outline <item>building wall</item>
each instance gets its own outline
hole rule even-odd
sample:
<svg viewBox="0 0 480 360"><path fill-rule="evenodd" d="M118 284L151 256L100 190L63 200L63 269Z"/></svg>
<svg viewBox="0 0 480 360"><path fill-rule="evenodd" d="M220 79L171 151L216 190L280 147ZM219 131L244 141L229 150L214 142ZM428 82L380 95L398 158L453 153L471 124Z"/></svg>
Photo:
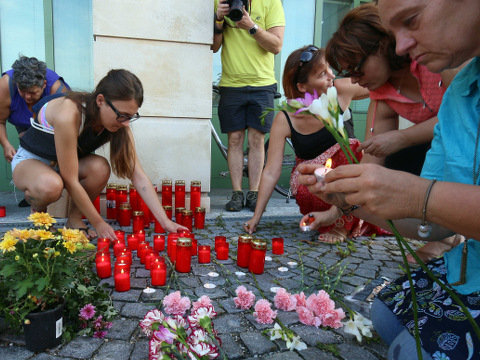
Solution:
<svg viewBox="0 0 480 360"><path fill-rule="evenodd" d="M141 164L154 184L166 178L173 180L181 179L186 181L188 192L190 180L202 180L202 203L208 207L209 203L208 194L210 190L210 161L211 157L209 120L212 114L211 97L212 63L212 54L210 47L213 37L212 18L214 2L201 0L191 0L187 3L175 0L93 0L94 68L94 82L97 83L111 68L125 68L136 74L143 83L145 96L144 103L139 111L142 116L132 127ZM112 176L111 182L129 183ZM108 148L98 150L102 154L108 156ZM186 11L185 6L192 10Z"/></svg>

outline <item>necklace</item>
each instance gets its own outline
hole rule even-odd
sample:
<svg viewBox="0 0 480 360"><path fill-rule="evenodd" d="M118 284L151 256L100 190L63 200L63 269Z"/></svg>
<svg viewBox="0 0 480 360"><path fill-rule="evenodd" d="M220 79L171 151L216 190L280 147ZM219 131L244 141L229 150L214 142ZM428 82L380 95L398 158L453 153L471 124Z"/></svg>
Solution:
<svg viewBox="0 0 480 360"><path fill-rule="evenodd" d="M472 172L473 180L473 184L476 185L477 183L478 178L480 174L480 164L477 169L477 152L479 143L480 133L480 117L477 129L476 140L474 154L474 160Z"/></svg>

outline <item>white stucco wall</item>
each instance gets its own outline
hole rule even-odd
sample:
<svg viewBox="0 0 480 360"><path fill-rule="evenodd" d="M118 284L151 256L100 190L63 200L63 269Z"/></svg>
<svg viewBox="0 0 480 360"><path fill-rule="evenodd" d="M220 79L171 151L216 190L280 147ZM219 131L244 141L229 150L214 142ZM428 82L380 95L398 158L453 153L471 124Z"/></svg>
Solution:
<svg viewBox="0 0 480 360"><path fill-rule="evenodd" d="M212 54L210 47L213 37L212 19L213 1L197 0L181 1L173 0L93 0L94 66L95 84L112 68L125 68L136 74L144 85L144 103L139 111L142 116L132 127L141 164L153 183L160 183L163 178L186 180L188 192L190 180L202 180L202 204L209 208L210 174L210 130L209 121L212 109L211 102ZM129 183L112 176L110 182ZM108 148L101 148L98 153L108 156Z"/></svg>

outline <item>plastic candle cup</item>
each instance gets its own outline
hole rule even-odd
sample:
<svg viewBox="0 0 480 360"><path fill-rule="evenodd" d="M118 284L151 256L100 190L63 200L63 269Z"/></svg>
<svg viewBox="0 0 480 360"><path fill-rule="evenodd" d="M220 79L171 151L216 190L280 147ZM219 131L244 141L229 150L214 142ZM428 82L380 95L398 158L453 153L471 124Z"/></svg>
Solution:
<svg viewBox="0 0 480 360"><path fill-rule="evenodd" d="M226 238L225 236L217 235L219 236L215 236L215 251L217 251L217 249L220 244L226 244Z"/></svg>
<svg viewBox="0 0 480 360"><path fill-rule="evenodd" d="M194 227L197 229L204 229L205 225L205 208L203 207L196 207L194 211Z"/></svg>
<svg viewBox="0 0 480 360"><path fill-rule="evenodd" d="M155 217L154 220L154 232L157 233L165 233L165 230L160 223Z"/></svg>
<svg viewBox="0 0 480 360"><path fill-rule="evenodd" d="M136 211L139 210L139 203L138 201L139 197L138 193L133 184L130 184L129 187L129 198L131 209L132 211Z"/></svg>
<svg viewBox="0 0 480 360"><path fill-rule="evenodd" d="M198 247L198 262L201 264L210 263L211 260L210 255L210 246L206 245L201 245L199 246Z"/></svg>
<svg viewBox="0 0 480 360"><path fill-rule="evenodd" d="M276 238L273 238L272 241L272 253L278 255L282 255L284 252L284 239L280 237Z"/></svg>
<svg viewBox="0 0 480 360"><path fill-rule="evenodd" d="M251 242L251 251L249 265L249 271L255 274L261 274L264 272L265 260L265 256L267 247L267 243L262 240L256 239Z"/></svg>
<svg viewBox="0 0 480 360"><path fill-rule="evenodd" d="M124 292L130 290L130 274L127 272L122 271L114 275L115 289L118 292Z"/></svg>
<svg viewBox="0 0 480 360"><path fill-rule="evenodd" d="M153 241L154 243L154 250L158 252L166 250L165 249L165 236L163 235L154 235Z"/></svg>
<svg viewBox="0 0 480 360"><path fill-rule="evenodd" d="M139 242L145 241L145 234L144 230L139 230L138 232L134 232L139 240Z"/></svg>
<svg viewBox="0 0 480 360"><path fill-rule="evenodd" d="M102 279L107 278L111 276L111 263L110 258L105 256L106 257L100 257L96 263L96 268L98 277Z"/></svg>
<svg viewBox="0 0 480 360"><path fill-rule="evenodd" d="M134 234L128 234L127 237L127 243L128 247L131 251L138 250L139 241L138 237Z"/></svg>
<svg viewBox="0 0 480 360"><path fill-rule="evenodd" d="M144 222L144 212L142 211L137 211L133 212L133 222L132 229L133 233L138 233L139 231L143 231L145 223Z"/></svg>
<svg viewBox="0 0 480 360"><path fill-rule="evenodd" d="M162 182L161 192L162 206L172 206L172 181L168 179L163 179Z"/></svg>
<svg viewBox="0 0 480 360"><path fill-rule="evenodd" d="M183 180L176 180L175 183L175 207L178 208L184 208L185 206L185 181Z"/></svg>
<svg viewBox="0 0 480 360"><path fill-rule="evenodd" d="M116 219L116 199L117 185L112 183L108 183L106 187L106 215L107 219Z"/></svg>
<svg viewBox="0 0 480 360"><path fill-rule="evenodd" d="M248 268L249 264L249 260L251 248L251 242L254 238L250 235L242 235L238 237L237 259L237 264L239 267Z"/></svg>
<svg viewBox="0 0 480 360"><path fill-rule="evenodd" d="M201 205L201 181L197 180L193 180L195 181L191 181L190 188L190 208L192 211L194 210Z"/></svg>
<svg viewBox="0 0 480 360"><path fill-rule="evenodd" d="M183 210L185 210L185 208L183 207L176 207L175 210L175 222L181 225L183 225Z"/></svg>
<svg viewBox="0 0 480 360"><path fill-rule="evenodd" d="M229 254L229 244L227 243L223 243L225 244L220 244L217 249L217 260L228 260Z"/></svg>
<svg viewBox="0 0 480 360"><path fill-rule="evenodd" d="M125 232L122 230L116 230L113 232L115 232L117 239L118 240L123 242L124 244L125 242Z"/></svg>
<svg viewBox="0 0 480 360"><path fill-rule="evenodd" d="M192 211L187 209L184 209L182 212L182 225L188 228L190 232L191 231L192 231L193 224Z"/></svg>
<svg viewBox="0 0 480 360"><path fill-rule="evenodd" d="M176 260L175 265L176 271L183 273L188 273L191 269L191 249L192 243L191 238L181 237L177 239L176 248Z"/></svg>
<svg viewBox="0 0 480 360"><path fill-rule="evenodd" d="M150 274L151 272L151 285L156 286L161 286L165 285L166 281L166 268L163 268L159 266L156 266L151 269Z"/></svg>
<svg viewBox="0 0 480 360"><path fill-rule="evenodd" d="M110 239L106 238L98 238L97 241L97 249L98 251L105 250L109 251L108 250L110 246Z"/></svg>
<svg viewBox="0 0 480 360"><path fill-rule="evenodd" d="M164 205L164 210L167 216L170 220L172 220L173 214L172 206L170 205L166 205L165 207Z"/></svg>

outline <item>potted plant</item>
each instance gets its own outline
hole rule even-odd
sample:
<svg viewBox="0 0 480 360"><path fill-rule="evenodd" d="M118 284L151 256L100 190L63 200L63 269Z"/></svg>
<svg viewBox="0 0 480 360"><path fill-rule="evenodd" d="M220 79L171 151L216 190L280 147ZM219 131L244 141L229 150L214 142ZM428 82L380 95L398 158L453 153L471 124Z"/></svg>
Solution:
<svg viewBox="0 0 480 360"><path fill-rule="evenodd" d="M83 233L78 230L66 229L57 229L52 226L56 221L48 213L35 213L29 216L29 220L33 222L34 227L27 229L13 229L5 233L0 244L0 291L2 295L0 299L0 311L9 325L16 329L24 328L26 347L32 351L40 351L60 344L62 336L63 322L62 311L66 296L72 289L79 273L83 271L93 256L92 247Z"/></svg>

